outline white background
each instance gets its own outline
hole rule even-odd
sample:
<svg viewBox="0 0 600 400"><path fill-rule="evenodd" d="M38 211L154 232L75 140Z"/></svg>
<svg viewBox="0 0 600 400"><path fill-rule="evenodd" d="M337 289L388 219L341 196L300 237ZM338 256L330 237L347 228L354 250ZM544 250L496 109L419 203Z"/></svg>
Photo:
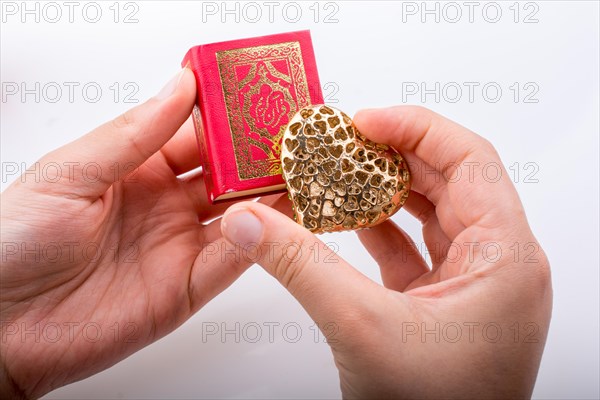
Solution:
<svg viewBox="0 0 600 400"><path fill-rule="evenodd" d="M188 48L198 44L310 28L322 84L330 83L325 93L330 103L352 114L360 108L409 103L422 104L448 116L489 139L499 150L525 205L531 225L552 263L554 294L553 319L534 395L538 398L598 398L599 355L598 238L599 7L596 1L540 1L514 6L512 1L492 4L480 1L470 20L465 3L438 3L439 23L431 13L421 22L422 2L334 2L317 4L320 14L315 15L313 2L300 3L301 19L293 24L294 8L279 2L270 23L267 5L258 1L263 16L255 23L256 9L228 3L227 8L239 7L239 24L235 14L204 15L201 2L136 1L133 6L117 5L121 11L116 24L113 1L99 3L103 15L96 24L84 20L95 17L91 8L85 16L81 2L69 23L68 8L58 1L63 17L54 24L55 11L39 3L40 21L35 23L35 15L4 15L1 31L1 82L25 83L28 88L53 82L79 82L71 103L66 86L58 102L54 91L42 93L38 104L33 95L2 97L1 123L2 189L16 177L7 173L7 165L30 164L50 150L68 142L132 106L123 100L132 87L140 90L131 97L140 101L156 93L175 71ZM327 345L314 338L312 323L300 307L262 268L255 266L174 333L102 373L49 394L46 398L150 398L231 397L236 398L339 397L337 374ZM378 282L378 269L352 232L325 236L323 240L337 243L341 255ZM203 337L208 321L232 329L262 325L264 334L257 343L235 342L235 335ZM432 88L455 82L463 87L462 97L453 103L456 96L450 84L437 102L434 95L407 95L405 88L413 82ZM418 223L403 210L394 217L418 242L422 241ZM96 104L92 89L85 99L80 88L92 81L104 90ZM302 337L294 344L295 330L281 331L284 324L291 322L302 329ZM485 97L481 89L487 82L503 90L499 100L491 88ZM271 344L264 323L279 322ZM471 102L464 82L479 82ZM134 10L137 23L123 23L123 18ZM116 81L121 90L116 100L110 88ZM337 22L325 23L324 18L334 10ZM414 5L420 9L414 16L402 11ZM521 97L515 102L513 85L518 82ZM525 103L523 96L539 88L529 99L537 102ZM492 23L497 7L502 13L498 22ZM463 14L455 23L457 7ZM515 8L521 10L515 23ZM221 1L212 4L222 10Z"/></svg>

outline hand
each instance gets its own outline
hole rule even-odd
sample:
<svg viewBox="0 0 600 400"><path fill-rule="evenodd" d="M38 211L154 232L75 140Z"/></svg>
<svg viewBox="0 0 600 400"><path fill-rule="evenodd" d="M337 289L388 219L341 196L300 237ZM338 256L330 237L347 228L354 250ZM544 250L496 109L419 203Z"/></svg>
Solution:
<svg viewBox="0 0 600 400"><path fill-rule="evenodd" d="M103 370L173 330L234 281L250 264L234 262L233 257L224 261L213 249L226 245L220 233L220 221L202 224L219 216L229 204L209 207L201 174L183 181L176 176L200 165L191 120L183 124L190 115L196 94L193 72L185 68L155 97L77 140L43 157L36 168L44 172L39 180L32 172L17 180L2 195L2 249L0 311L2 327L0 378L0 397L38 397L53 389ZM211 252L202 251L211 242Z"/></svg>
<svg viewBox="0 0 600 400"><path fill-rule="evenodd" d="M428 110L412 107L395 107L387 109L362 111L356 115L355 122L360 131L371 140L393 146L405 156L413 173L413 186L405 208L422 222L424 239L432 259L431 269L406 233L390 220L358 233L361 241L379 265L385 288L370 280L334 254L322 252L320 256L336 263L314 262L314 246L326 247L315 236L283 215L263 205L252 203L239 203L228 210L222 220L222 230L226 238L239 246L262 245L258 262L290 291L327 335L340 376L343 397L396 398L513 398L531 396L545 341L551 313L551 287L548 261L529 228L520 200L492 145L472 132ZM488 162L499 168L500 178L483 170Z"/></svg>

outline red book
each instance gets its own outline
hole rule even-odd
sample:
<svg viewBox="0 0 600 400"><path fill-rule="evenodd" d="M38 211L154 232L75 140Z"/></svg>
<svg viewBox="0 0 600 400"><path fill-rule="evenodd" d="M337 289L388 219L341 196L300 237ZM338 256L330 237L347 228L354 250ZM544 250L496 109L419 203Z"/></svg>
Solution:
<svg viewBox="0 0 600 400"><path fill-rule="evenodd" d="M310 34L308 30L196 46L190 49L183 60L182 65L189 65L194 72L197 84L197 101L193 114L207 190L211 202L241 197L260 195L285 190L280 159L281 137L288 122L298 110L312 104L323 104L323 99Z"/></svg>

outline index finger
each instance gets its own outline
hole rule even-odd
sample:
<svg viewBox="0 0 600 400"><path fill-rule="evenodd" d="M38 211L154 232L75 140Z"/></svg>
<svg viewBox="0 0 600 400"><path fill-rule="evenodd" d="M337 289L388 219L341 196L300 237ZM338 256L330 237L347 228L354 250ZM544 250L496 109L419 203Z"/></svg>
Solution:
<svg viewBox="0 0 600 400"><path fill-rule="evenodd" d="M516 191L505 170L495 149L487 140L456 123L423 107L407 106L397 106L383 109L371 109L359 111L353 118L360 132L373 141L390 145L402 153L412 153L442 175L443 181L438 184L445 186L457 216L465 226L481 223L497 225L499 221L511 224L515 214L524 213Z"/></svg>

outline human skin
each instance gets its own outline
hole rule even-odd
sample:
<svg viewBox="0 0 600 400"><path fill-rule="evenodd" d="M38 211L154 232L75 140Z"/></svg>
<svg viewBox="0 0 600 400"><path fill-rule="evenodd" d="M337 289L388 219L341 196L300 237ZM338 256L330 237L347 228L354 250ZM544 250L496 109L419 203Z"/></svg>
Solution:
<svg viewBox="0 0 600 400"><path fill-rule="evenodd" d="M241 203L230 208L222 225L219 217L231 203L209 207L201 175L182 180L176 176L199 166L189 117L196 93L193 74L185 68L154 98L39 160L40 168L53 163L66 167L56 176L18 179L1 196L2 263L0 269L0 394L4 398L34 398L105 369L175 329L230 284L256 259L237 262L206 251L206 244L231 247L254 243L299 243L298 260L278 252L257 261L285 285L327 334L340 375L342 391L345 397L528 397L532 391L549 323L551 302L548 262L540 248L533 262L504 249L515 244L536 244L515 191L505 174L499 182L486 182L475 167L475 180L449 180L447 170L437 176L416 174L406 208L424 223L424 235L434 261L431 271L403 231L390 221L358 234L381 268L384 288L364 276L334 254L320 253L336 263L316 263L306 257L315 243L324 246L316 237L273 209L259 203ZM439 164L500 161L490 144L467 130L424 109L404 107L358 113L354 122L368 138L399 148L415 170ZM407 330L434 327L436 322L479 328L492 321L505 332L496 343L478 333L472 342L466 332L454 343L443 330L439 341ZM490 264L477 250L471 259L467 243L499 243L504 250L501 258ZM286 198L263 200L278 210L290 209ZM83 168L95 162L102 178L95 182ZM442 252L452 243L465 250L462 258ZM533 326L536 334L526 342L524 326ZM515 340L511 327L519 323L520 340ZM53 334L55 325L63 331L58 341Z"/></svg>
<svg viewBox="0 0 600 400"><path fill-rule="evenodd" d="M222 219L222 230L228 241L240 247L253 246L256 261L278 280L301 304L327 336L339 374L342 393L345 398L526 398L531 396L545 343L551 315L552 293L548 260L531 231L515 188L502 166L500 179L487 175L483 168L488 164L502 165L496 150L488 141L463 127L424 108L402 106L360 112L353 118L359 130L371 140L393 146L405 156L413 172L412 189L404 208L422 222L424 240L433 261L430 268L408 235L391 220L358 232L360 240L380 267L383 286L369 279L329 249L314 235L272 208L256 203L239 203L229 208ZM317 260L315 249L322 249Z"/></svg>
<svg viewBox="0 0 600 400"><path fill-rule="evenodd" d="M184 69L173 78L158 95L77 140L46 155L39 162L39 168L47 172L39 181L30 175L17 180L1 194L2 263L0 269L0 315L2 332L0 367L0 398L36 398L54 389L89 376L107 368L172 331L233 282L251 263L221 258L213 246L227 246L220 232L220 222L204 223L220 216L231 203L209 206L201 174L185 180L176 176L199 166L192 123L188 120L196 97L194 75L189 69ZM62 171L51 176L50 162L64 167ZM100 167L83 170L88 164ZM57 341L57 329L62 333Z"/></svg>

